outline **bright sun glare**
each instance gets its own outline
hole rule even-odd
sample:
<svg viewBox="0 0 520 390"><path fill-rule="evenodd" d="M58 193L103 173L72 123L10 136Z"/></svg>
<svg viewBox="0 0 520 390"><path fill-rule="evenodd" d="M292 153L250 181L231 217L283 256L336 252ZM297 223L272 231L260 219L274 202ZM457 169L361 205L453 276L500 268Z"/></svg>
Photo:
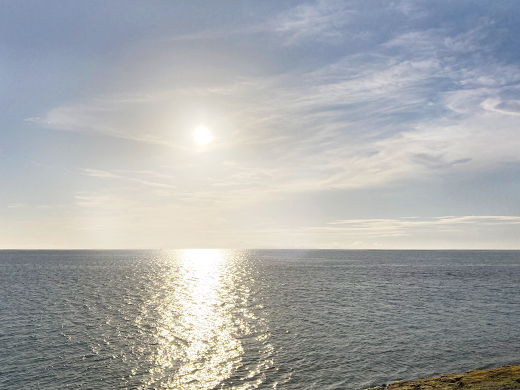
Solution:
<svg viewBox="0 0 520 390"><path fill-rule="evenodd" d="M193 136L197 144L201 145L205 145L209 143L211 141L212 137L210 131L206 128L202 126L200 126L194 131Z"/></svg>

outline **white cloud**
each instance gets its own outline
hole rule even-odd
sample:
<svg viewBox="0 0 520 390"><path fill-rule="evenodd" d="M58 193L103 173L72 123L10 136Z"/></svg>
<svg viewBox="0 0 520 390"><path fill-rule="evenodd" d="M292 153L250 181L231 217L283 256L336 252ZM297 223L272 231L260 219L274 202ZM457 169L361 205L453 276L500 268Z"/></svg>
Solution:
<svg viewBox="0 0 520 390"><path fill-rule="evenodd" d="M13 203L15 204L10 204L6 207L11 208L19 208L26 207L27 205L23 203Z"/></svg>
<svg viewBox="0 0 520 390"><path fill-rule="evenodd" d="M329 223L331 225L340 225L342 229L353 230L361 229L372 230L376 232L397 231L406 230L409 234L415 229L424 227L429 228L451 229L456 228L466 228L464 225L470 224L476 226L501 225L520 224L520 216L485 216L477 215L475 216L446 216L427 218L422 219L418 217L405 217L398 219L362 219L340 220Z"/></svg>
<svg viewBox="0 0 520 390"><path fill-rule="evenodd" d="M345 35L345 28L356 15L356 11L347 8L348 3L343 1L332 0L321 0L314 4L305 3L297 6L281 15L275 20L271 26L275 33L282 35L285 39L286 44L295 44L310 39L318 41L332 42L336 42Z"/></svg>
<svg viewBox="0 0 520 390"><path fill-rule="evenodd" d="M513 115L520 115L520 100L508 99L510 100L503 100L499 98L488 98L481 103L481 107L486 110L491 111L497 112L502 114Z"/></svg>
<svg viewBox="0 0 520 390"><path fill-rule="evenodd" d="M68 131L75 131L100 134L113 137L126 139L149 143L170 146L174 145L161 137L163 129L157 129L160 131L153 131L153 128L149 128L144 132L142 128L146 126L145 119L148 102L122 101L118 99L104 99L101 101L94 100L88 103L57 107L46 114L46 116L38 120L39 123L50 128ZM149 123L155 123L155 119Z"/></svg>
<svg viewBox="0 0 520 390"><path fill-rule="evenodd" d="M58 129L88 132L178 148L176 164L167 174L177 177L177 183L149 168L146 175L126 174L122 172L85 170L87 174L104 179L166 189L177 189L172 194L179 199L224 204L255 202L296 192L381 186L402 179L420 180L447 173L495 169L503 162L519 162L518 101L501 99L501 93L520 81L520 68L489 59L476 61L490 46L481 45L492 22L482 17L475 27L464 32L453 33L449 27L407 31L363 53L353 54L309 72L296 71L254 78L238 78L230 84L209 83L205 86L173 88L94 99L87 103L66 105L51 110L40 122ZM345 2L321 1L315 4L302 4L279 16L271 27L283 36L287 43L302 43L319 39L334 39L343 33L353 14ZM212 148L221 150L224 161L202 172L196 171L195 151L185 142L198 120L194 108L201 99L214 110L209 123L219 130ZM399 2L404 13L420 12L410 2Z"/></svg>
<svg viewBox="0 0 520 390"><path fill-rule="evenodd" d="M220 147L235 156L227 166L205 178L183 177L175 185L169 180L149 180L154 171L140 177L128 177L114 171L84 171L91 176L165 188L181 187L174 193L182 199L207 200L229 203L248 201L255 202L287 193L323 190L334 188L358 188L382 185L400 179L421 179L455 170L489 169L503 162L520 161L518 120L515 116L502 114L497 103L490 112L489 96L497 96L501 89L483 87L444 92L429 90L428 83L447 74L436 59L406 60L380 55L367 57L352 56L303 76L285 75L233 84L227 88L187 90L162 95L157 99L149 99L161 108L150 109L148 100L114 98L79 107L59 108L48 113L48 121L63 129L93 131L113 136L167 145L176 141L171 135L171 126L160 127L166 122L165 106L170 109L179 101L170 97L181 94L189 100L192 94L203 94L210 99L219 100L222 107L233 107L235 134L228 129L229 138L221 137ZM179 169L190 169L186 164L193 152L187 149L178 155L180 165L169 174L177 175ZM432 119L428 112L441 108L446 112L443 117ZM153 118L160 118L153 126L143 126L151 110ZM421 113L411 120L402 120L406 115ZM220 117L230 116L230 112L221 111ZM140 119L131 122L127 116Z"/></svg>
<svg viewBox="0 0 520 390"><path fill-rule="evenodd" d="M271 229L264 231L249 231L250 236L260 235L285 237L273 246L280 247L301 247L312 248L325 248L394 249L480 249L484 248L503 249L519 249L520 225L520 217L516 216L447 216L430 218L366 219L345 220L333 222L325 226L311 226L296 228L285 228Z"/></svg>
<svg viewBox="0 0 520 390"><path fill-rule="evenodd" d="M171 183L171 176L158 174L160 173L147 171L141 172L137 171L132 173L144 174L145 177L154 176L163 179L167 178L169 182L162 182L146 180L141 178L134 177L117 174L111 172L91 169L86 168L82 170L88 175L94 177L106 179L115 179L139 184L148 187L156 187L173 189L177 187Z"/></svg>

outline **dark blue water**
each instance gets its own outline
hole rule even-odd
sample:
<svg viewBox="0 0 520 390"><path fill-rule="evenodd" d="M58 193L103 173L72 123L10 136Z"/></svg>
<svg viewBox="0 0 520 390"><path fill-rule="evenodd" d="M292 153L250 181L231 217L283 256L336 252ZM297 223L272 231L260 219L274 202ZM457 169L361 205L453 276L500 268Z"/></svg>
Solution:
<svg viewBox="0 0 520 390"><path fill-rule="evenodd" d="M0 251L0 389L53 389L72 388L111 389L358 389L397 380L509 364L520 364L520 251L232 251L191 250L187 251Z"/></svg>

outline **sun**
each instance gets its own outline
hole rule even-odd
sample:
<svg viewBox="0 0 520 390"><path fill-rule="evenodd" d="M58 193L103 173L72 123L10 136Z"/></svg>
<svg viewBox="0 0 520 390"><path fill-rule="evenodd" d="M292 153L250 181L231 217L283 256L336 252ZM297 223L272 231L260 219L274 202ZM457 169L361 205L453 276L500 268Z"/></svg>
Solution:
<svg viewBox="0 0 520 390"><path fill-rule="evenodd" d="M208 144L211 140L212 136L210 132L206 127L201 126L194 130L193 136L195 140L196 143L200 145L204 145Z"/></svg>

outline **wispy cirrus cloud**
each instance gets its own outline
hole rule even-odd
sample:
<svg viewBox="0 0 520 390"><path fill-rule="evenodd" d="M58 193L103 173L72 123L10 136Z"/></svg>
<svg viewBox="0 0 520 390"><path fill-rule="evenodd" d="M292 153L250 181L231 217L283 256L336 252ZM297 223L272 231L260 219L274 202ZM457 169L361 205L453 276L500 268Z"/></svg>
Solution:
<svg viewBox="0 0 520 390"><path fill-rule="evenodd" d="M392 231L392 233L399 232L404 229L410 233L413 229L425 227L430 228L430 227L442 229L458 229L463 228L467 224L483 226L510 225L520 225L520 216L443 216L428 218L410 217L398 219L362 219L342 220L331 222L328 225L337 225L345 229L358 230L356 229L373 230L377 232Z"/></svg>
<svg viewBox="0 0 520 390"><path fill-rule="evenodd" d="M233 230L228 226L217 228L208 228L204 230L205 242L219 243L221 247L242 248L251 248L254 241L259 248L302 248L375 249L498 249L503 248L518 249L518 238L520 234L520 217L514 216L459 216L455 217L377 219L345 220L323 226L277 227Z"/></svg>
<svg viewBox="0 0 520 390"><path fill-rule="evenodd" d="M350 8L348 2L340 1L321 0L313 4L306 3L299 5L285 12L277 17L269 27L276 33L284 37L286 44L296 44L309 39L319 41L334 42L340 40L345 34L345 28L356 15L358 12Z"/></svg>
<svg viewBox="0 0 520 390"><path fill-rule="evenodd" d="M136 183L143 186L165 188L172 189L177 187L171 183L173 177L166 175L160 174L155 172L145 171L129 172L148 178L151 176L162 179L167 179L167 182L163 182L147 180L133 176L123 175L117 172L113 172L84 168L83 172L92 177L104 179L119 180L123 181Z"/></svg>
<svg viewBox="0 0 520 390"><path fill-rule="evenodd" d="M507 247L513 249L519 249L518 239L520 235L520 217L516 216L443 216L445 217L421 218L417 217L389 219L357 219L332 222L326 226L309 226L294 228L278 228L254 231L250 231L251 236L266 237L276 234L283 238L277 246L286 247L317 248L316 247L354 249L474 249ZM241 235L242 240L247 241L247 236Z"/></svg>
<svg viewBox="0 0 520 390"><path fill-rule="evenodd" d="M282 67L283 71L236 77L229 83L213 80L192 85L165 84L162 88L141 86L140 91L124 92L56 107L41 118L30 119L51 128L87 133L175 149L175 164L171 163L166 153L154 156L167 170L143 168L141 174L110 168L102 170L84 169L83 174L101 179L107 188L118 188L122 182L128 187L157 187L149 196L158 196L172 207L184 204L225 209L287 197L293 194L341 189L379 188L404 180L423 182L432 178L497 169L504 163L520 162L520 137L515 95L520 84L520 67L492 56L494 43L489 34L494 22L487 17L477 18L468 29L450 24L422 28L411 23L404 28L388 24L388 33L377 30L377 14L387 9L377 9L374 16L364 8L362 15L374 31L364 37L368 43L350 50L346 43L362 30L351 31L360 12L360 2L319 1L301 4L246 30L248 39L276 37L279 50L291 45L303 48L325 42L341 46L345 53L320 60L313 66ZM191 143L191 130L200 123L202 117L215 134L215 141L207 152L213 159L209 164ZM431 11L416 3L403 1L393 11L412 19L427 18ZM225 37L240 40L240 31L225 31ZM192 39L212 38L207 31ZM143 197L139 202L148 205L152 199Z"/></svg>
<svg viewBox="0 0 520 390"><path fill-rule="evenodd" d="M249 190L256 195L248 199L258 199L268 195L339 188L359 188L382 185L399 179L416 179L460 169L464 171L519 160L516 150L520 138L515 130L517 119L504 113L504 106L490 105L490 99L499 96L504 89L513 89L520 78L520 71L517 66L485 63L478 67L454 59L457 54L476 52L482 33L478 27L476 32L456 35L448 40L448 30L431 30L414 34L406 33L383 44L378 51L347 56L338 61L305 74L293 73L238 81L228 86L213 86L144 93L136 96L97 99L90 104L55 108L43 121L60 129L91 132L149 143L181 147L175 135L182 127L172 128L172 112L183 116L189 101L202 97L208 102L218 102L221 118L227 117L225 124L230 137L222 139L221 146L235 156L226 168L202 181L207 196L233 198L230 194L219 193L220 189L247 186L236 193L238 198ZM407 54L414 39L423 50L413 50L413 56ZM252 151L242 155L232 152L239 149ZM391 53L387 50L404 47L403 51ZM250 159L257 154L261 159ZM485 113L494 111L494 117ZM189 128L185 123L182 132Z"/></svg>
<svg viewBox="0 0 520 390"><path fill-rule="evenodd" d="M28 119L46 127L60 130L99 134L112 137L168 146L175 145L163 136L164 130L155 131L149 127L156 123L157 117L153 121L149 121L149 115L154 115L153 110L154 105L158 103L157 98L153 101L142 99L121 99L117 97L113 98L94 99L86 103L60 106L50 111L43 117Z"/></svg>
<svg viewBox="0 0 520 390"><path fill-rule="evenodd" d="M480 103L481 107L485 110L497 112L502 114L513 115L520 115L520 100L512 99L506 100L508 99L501 99L497 97L491 97Z"/></svg>

